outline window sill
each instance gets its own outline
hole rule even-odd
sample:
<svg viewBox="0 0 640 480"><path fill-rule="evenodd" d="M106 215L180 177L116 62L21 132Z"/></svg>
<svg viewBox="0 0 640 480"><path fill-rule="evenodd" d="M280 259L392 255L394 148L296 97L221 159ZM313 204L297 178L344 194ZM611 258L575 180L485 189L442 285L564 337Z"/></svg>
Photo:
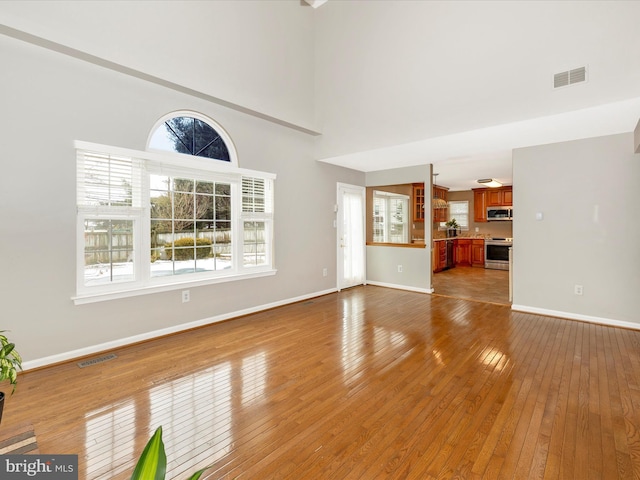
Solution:
<svg viewBox="0 0 640 480"><path fill-rule="evenodd" d="M168 284L105 292L80 294L71 298L75 305L87 304L145 295L185 289L185 288L196 287L226 282L271 276L276 274L277 269L271 269L267 270L261 270L249 273L245 273L213 278L209 278L201 280L190 280Z"/></svg>
<svg viewBox="0 0 640 480"><path fill-rule="evenodd" d="M366 245L369 246L383 246L388 247L411 248L425 248L425 244L423 240L422 242L417 243L394 243L372 242L367 242Z"/></svg>

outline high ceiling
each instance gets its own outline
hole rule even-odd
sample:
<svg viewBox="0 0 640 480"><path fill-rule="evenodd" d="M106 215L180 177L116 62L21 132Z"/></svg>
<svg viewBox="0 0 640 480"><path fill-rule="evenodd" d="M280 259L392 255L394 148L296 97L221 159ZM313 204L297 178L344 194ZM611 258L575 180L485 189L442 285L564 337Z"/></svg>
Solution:
<svg viewBox="0 0 640 480"><path fill-rule="evenodd" d="M507 184L511 183L511 150L515 148L632 131L640 118L640 28L636 27L640 12L640 2L595 1L583 2L404 2L378 1L370 2L329 2L317 10L316 55L316 100L322 134L318 141L318 157L323 161L366 171L429 163L439 172L438 183L457 190L477 187L476 179L494 177ZM554 74L585 65L586 81L559 88L553 86Z"/></svg>
<svg viewBox="0 0 640 480"><path fill-rule="evenodd" d="M411 0L311 1L318 9L301 0L130 1L4 1L0 2L0 34L151 81L315 137L315 159L366 172L431 163L439 174L438 183L457 191L475 187L478 178L495 178L508 185L512 182L511 153L513 148L633 131L640 116L640 1L465 1ZM554 89L553 74L585 66L586 81Z"/></svg>

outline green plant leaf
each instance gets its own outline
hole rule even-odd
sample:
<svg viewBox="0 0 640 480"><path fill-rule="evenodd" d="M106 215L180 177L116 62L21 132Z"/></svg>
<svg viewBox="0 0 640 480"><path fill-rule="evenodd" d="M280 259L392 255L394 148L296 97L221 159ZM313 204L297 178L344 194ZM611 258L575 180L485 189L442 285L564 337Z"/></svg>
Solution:
<svg viewBox="0 0 640 480"><path fill-rule="evenodd" d="M207 468L210 468L208 467L205 468L196 472L191 476L190 476L188 480L198 480Z"/></svg>
<svg viewBox="0 0 640 480"><path fill-rule="evenodd" d="M200 478L204 472L212 467L212 465L210 465L192 474L188 479L189 480L196 480L200 479Z"/></svg>
<svg viewBox="0 0 640 480"><path fill-rule="evenodd" d="M15 346L15 344L11 343L7 343L2 349L2 356L9 356L10 353L14 350Z"/></svg>
<svg viewBox="0 0 640 480"><path fill-rule="evenodd" d="M139 459L135 469L130 480L164 480L166 473L166 456L164 446L162 439L162 428L161 426L156 429L154 434L148 442Z"/></svg>

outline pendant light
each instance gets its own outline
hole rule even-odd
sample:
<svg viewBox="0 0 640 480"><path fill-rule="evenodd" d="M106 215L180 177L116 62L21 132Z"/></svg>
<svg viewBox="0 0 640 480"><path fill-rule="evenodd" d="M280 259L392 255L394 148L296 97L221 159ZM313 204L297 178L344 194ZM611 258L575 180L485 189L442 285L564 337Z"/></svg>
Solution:
<svg viewBox="0 0 640 480"><path fill-rule="evenodd" d="M448 208L448 206L447 202L443 199L438 197L434 194L432 198L432 208L435 209L444 209ZM434 189L437 185L436 178L439 174L435 173L433 174L434 178Z"/></svg>

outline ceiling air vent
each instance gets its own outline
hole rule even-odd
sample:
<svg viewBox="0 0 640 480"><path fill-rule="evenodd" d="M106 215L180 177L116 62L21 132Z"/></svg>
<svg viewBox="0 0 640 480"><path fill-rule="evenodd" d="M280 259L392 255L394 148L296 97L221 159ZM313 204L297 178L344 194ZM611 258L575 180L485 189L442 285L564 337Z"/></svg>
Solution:
<svg viewBox="0 0 640 480"><path fill-rule="evenodd" d="M554 88L558 88L567 86L586 81L586 67L580 67L578 68L554 74Z"/></svg>

